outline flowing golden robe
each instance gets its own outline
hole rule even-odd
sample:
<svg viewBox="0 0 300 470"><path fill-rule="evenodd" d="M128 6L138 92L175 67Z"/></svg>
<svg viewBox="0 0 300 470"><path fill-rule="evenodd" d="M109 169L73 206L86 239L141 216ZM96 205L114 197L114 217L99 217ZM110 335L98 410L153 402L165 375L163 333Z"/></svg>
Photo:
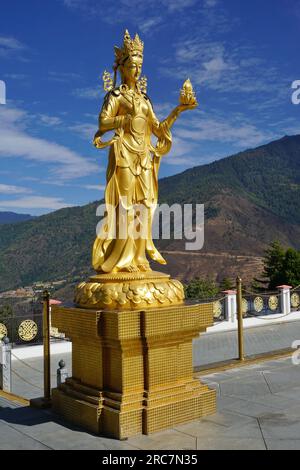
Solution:
<svg viewBox="0 0 300 470"><path fill-rule="evenodd" d="M144 258L148 254L150 258L162 264L166 263L154 245L151 232L153 216L158 197L158 173L160 162L160 157L170 151L172 140L171 134L167 121L159 122L154 113L150 99L143 93L131 90L125 84L120 87L107 94L99 118L99 130L95 136L94 143L98 149L110 145L109 160L107 171L107 182L105 197L107 216L103 221L101 229L95 241L93 249L93 268L99 272L113 272L127 270L129 266L137 265L135 258L138 247L140 241L129 236L124 239L119 236L118 218L120 203L128 216L130 222L136 204L143 204L148 212L147 236L145 241ZM110 130L115 130L115 135L108 143L101 142L101 135ZM150 142L153 133L158 139L155 148ZM131 116L131 121L125 121L126 114Z"/></svg>

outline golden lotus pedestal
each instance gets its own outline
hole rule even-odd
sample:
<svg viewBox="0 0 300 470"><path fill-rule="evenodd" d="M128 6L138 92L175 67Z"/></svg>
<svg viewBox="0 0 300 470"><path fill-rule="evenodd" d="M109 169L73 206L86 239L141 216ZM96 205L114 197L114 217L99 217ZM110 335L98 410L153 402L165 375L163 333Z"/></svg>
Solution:
<svg viewBox="0 0 300 470"><path fill-rule="evenodd" d="M72 358L72 377L59 387L53 390L52 398L54 411L62 415L68 420L96 433L121 439L140 433L148 434L213 413L216 408L216 392L193 378L192 353L192 340L213 323L213 304L186 304L175 296L172 303L169 296L169 305L158 307L154 301L154 307L150 307L145 299L145 280L140 280L141 288L130 278L119 280L126 292L132 291L136 302L141 295L140 303L135 303L135 308L115 308L116 295L107 291L104 297L97 295L97 307L92 308L84 296L89 308L52 306L52 324L72 340L73 347ZM165 294L168 289L168 276L162 275L165 280L165 289L161 278L161 301L163 305L167 302ZM111 294L115 298L104 308L99 308L103 300L108 301ZM152 294L159 288L157 284ZM130 294L128 300L134 301ZM87 289L85 283L81 288ZM152 280L146 289L151 287Z"/></svg>

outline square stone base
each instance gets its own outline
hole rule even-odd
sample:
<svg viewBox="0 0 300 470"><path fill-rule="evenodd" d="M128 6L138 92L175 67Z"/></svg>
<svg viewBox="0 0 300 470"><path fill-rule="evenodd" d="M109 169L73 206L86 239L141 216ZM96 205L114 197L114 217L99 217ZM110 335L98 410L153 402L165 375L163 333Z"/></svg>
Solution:
<svg viewBox="0 0 300 470"><path fill-rule="evenodd" d="M98 311L78 308L52 307L52 324L73 341L73 352L72 357L73 377L68 379L59 389L54 389L52 396L53 409L71 422L80 425L94 433L122 439L141 433L148 434L199 418L215 412L216 408L216 392L193 378L192 355L192 339L213 323L213 311L212 304L192 304L141 311Z"/></svg>

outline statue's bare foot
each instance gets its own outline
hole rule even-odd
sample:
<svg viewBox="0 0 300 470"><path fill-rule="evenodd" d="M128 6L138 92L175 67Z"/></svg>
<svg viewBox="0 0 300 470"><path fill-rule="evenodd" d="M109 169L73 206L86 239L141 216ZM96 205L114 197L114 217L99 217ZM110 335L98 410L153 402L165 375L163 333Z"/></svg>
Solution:
<svg viewBox="0 0 300 470"><path fill-rule="evenodd" d="M132 264L124 267L124 271L131 272L138 272L139 270L138 266Z"/></svg>
<svg viewBox="0 0 300 470"><path fill-rule="evenodd" d="M138 267L140 271L149 271L151 270L149 262L144 262L146 263L139 264Z"/></svg>

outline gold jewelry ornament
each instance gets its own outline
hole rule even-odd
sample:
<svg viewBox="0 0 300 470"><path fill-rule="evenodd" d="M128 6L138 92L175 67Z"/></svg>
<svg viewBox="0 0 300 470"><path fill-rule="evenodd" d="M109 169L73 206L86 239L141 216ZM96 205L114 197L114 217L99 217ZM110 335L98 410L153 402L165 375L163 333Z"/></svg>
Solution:
<svg viewBox="0 0 300 470"><path fill-rule="evenodd" d="M105 70L102 77L103 79L103 87L106 92L108 92L112 90L113 88L113 78L112 78L110 73L109 72Z"/></svg>
<svg viewBox="0 0 300 470"><path fill-rule="evenodd" d="M259 313L260 312L263 310L264 306L263 298L259 296L254 299L254 310Z"/></svg>
<svg viewBox="0 0 300 470"><path fill-rule="evenodd" d="M19 336L23 341L27 341L28 342L33 340L37 335L38 331L38 327L36 323L32 320L28 319L29 320L25 320L19 325L18 332Z"/></svg>
<svg viewBox="0 0 300 470"><path fill-rule="evenodd" d="M8 335L8 331L6 325L2 323L0 323L0 340L1 340Z"/></svg>
<svg viewBox="0 0 300 470"><path fill-rule="evenodd" d="M268 305L270 309L270 310L274 311L278 308L279 300L278 302L278 297L274 295L271 295L268 300Z"/></svg>
<svg viewBox="0 0 300 470"><path fill-rule="evenodd" d="M138 87L141 92L145 94L147 94L147 78L148 77L144 76L138 81Z"/></svg>

